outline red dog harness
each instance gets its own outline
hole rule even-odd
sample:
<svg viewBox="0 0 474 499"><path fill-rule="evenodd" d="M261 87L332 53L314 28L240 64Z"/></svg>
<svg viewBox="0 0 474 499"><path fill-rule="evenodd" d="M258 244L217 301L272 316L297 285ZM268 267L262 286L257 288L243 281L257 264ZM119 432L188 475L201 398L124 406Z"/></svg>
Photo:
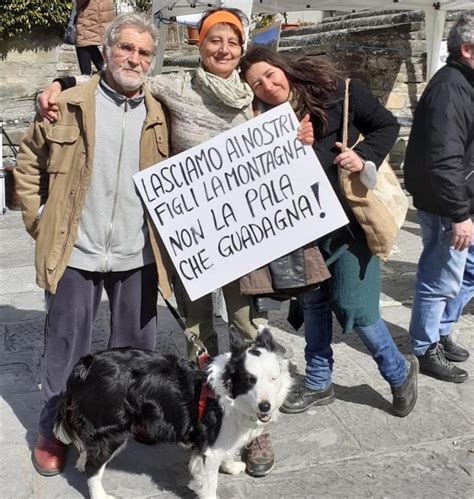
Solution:
<svg viewBox="0 0 474 499"><path fill-rule="evenodd" d="M214 399L215 397L214 392L210 388L207 382L208 381L204 381L202 385L201 390L198 407L198 421L201 421L204 410L206 405L207 399ZM206 364L209 359L209 356L206 351L198 356L198 364L199 368L203 371L205 370Z"/></svg>
<svg viewBox="0 0 474 499"><path fill-rule="evenodd" d="M204 350L197 358L198 365L201 370L205 371L207 361L209 360L209 355L203 346L196 343L196 335L187 328L185 322L178 312L165 297L158 287L159 292L164 300L169 310L183 331L188 341L192 344L197 347L198 351ZM202 385L201 390L198 407L198 421L200 421L204 412L205 406L208 398L216 398L213 392L209 387L205 380Z"/></svg>

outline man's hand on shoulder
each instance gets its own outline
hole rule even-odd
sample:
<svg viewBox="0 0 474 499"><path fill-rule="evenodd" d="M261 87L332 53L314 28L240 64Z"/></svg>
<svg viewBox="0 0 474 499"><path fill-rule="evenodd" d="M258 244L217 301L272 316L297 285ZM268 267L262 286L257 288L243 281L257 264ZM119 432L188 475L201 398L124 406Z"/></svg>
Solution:
<svg viewBox="0 0 474 499"><path fill-rule="evenodd" d="M456 250L460 251L464 250L470 246L472 241L473 235L473 225L471 219L464 220L466 221L456 223L452 222L452 235L451 246Z"/></svg>
<svg viewBox="0 0 474 499"><path fill-rule="evenodd" d="M58 117L58 107L56 103L61 92L61 86L59 82L53 82L45 87L42 93L38 97L38 102L39 112L42 118L47 120L52 123L56 121Z"/></svg>

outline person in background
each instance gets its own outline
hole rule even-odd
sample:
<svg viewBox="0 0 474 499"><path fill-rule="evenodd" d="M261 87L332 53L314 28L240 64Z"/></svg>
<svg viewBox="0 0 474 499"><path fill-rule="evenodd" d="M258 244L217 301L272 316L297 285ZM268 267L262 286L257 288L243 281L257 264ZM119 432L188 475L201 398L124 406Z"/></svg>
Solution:
<svg viewBox="0 0 474 499"><path fill-rule="evenodd" d="M99 47L103 42L105 29L115 16L113 0L76 0L77 13L76 18L76 52L81 74L88 75L92 75L92 64L93 62L98 72L104 68L104 59Z"/></svg>
<svg viewBox="0 0 474 499"><path fill-rule="evenodd" d="M474 16L467 13L461 16L450 30L447 41L449 56L446 65L435 74L424 91L416 108L407 147L404 165L405 186L412 195L422 233L423 248L418 264L411 320L409 328L413 353L418 357L421 373L443 381L460 383L468 379L468 373L452 363L468 360L469 352L454 342L451 335L453 324L458 321L464 307L474 295L474 253L472 220L474 213Z"/></svg>
<svg viewBox="0 0 474 499"><path fill-rule="evenodd" d="M58 396L65 387L67 378L78 360L91 352L92 332L104 288L108 296L111 316L108 348L128 346L154 350L156 341L158 283L165 296L171 295L171 277L167 272L166 254L146 215L132 178L136 172L156 164L168 156L168 130L164 110L143 85L154 58L158 34L154 25L137 14L125 14L116 18L108 27L105 34L104 55L107 64L104 74L93 77L86 85L65 92L57 102L58 118L54 125L38 116L27 132L21 145L14 174L26 229L35 240L36 281L46 292L47 311L42 369L42 407L39 420L39 435L32 454L33 467L43 476L52 476L60 473L65 461L65 446L54 437L53 426Z"/></svg>
<svg viewBox="0 0 474 499"><path fill-rule="evenodd" d="M369 160L379 166L397 138L399 128L393 115L380 104L368 87L359 80L352 80L349 87L350 97L348 135L353 148L346 151L342 150L342 123L345 86L332 64L319 58L297 57L276 53L264 47L255 46L241 60L241 75L250 85L257 99L257 105L264 111L289 100L298 116L309 114L315 131L314 149L351 223L317 240L332 277L321 284L319 288L304 294L303 301L306 346L305 350L306 374L303 385L290 394L280 410L287 413L300 413L315 405L330 404L334 399L332 380L333 361L332 340L332 310L336 316L345 334L355 330L376 362L383 378L390 384L393 396L392 410L396 416L406 417L416 404L418 363L415 356L409 354L405 359L397 348L385 323L380 316L379 304L380 294L380 260L370 253L364 233L341 194L338 182L338 168L343 168L357 176ZM358 142L360 133L365 138Z"/></svg>
<svg viewBox="0 0 474 499"><path fill-rule="evenodd" d="M251 88L241 80L236 70L243 52L244 40L244 24L249 21L239 9L218 8L205 11L199 24L199 52L201 60L200 66L194 70L150 77L146 79L146 86L156 98L165 104L170 113L172 154L177 154L213 138L253 117L252 103L254 98ZM213 321L213 298L211 293L192 302L176 275L174 287L180 313L184 316L187 326L212 357L218 354L218 340ZM254 340L257 333L252 302L252 297L241 293L239 279L222 287L231 330L237 328L250 340ZM250 443L245 452L246 468L247 473L256 477L267 475L274 468L275 460L269 434L265 433ZM47 87L39 99L39 105L45 118L53 120L57 117L56 98L61 89L77 82L70 77L58 81ZM326 278L327 271L319 251L315 248L316 257L320 264L313 266L318 269L310 283L316 283ZM312 125L303 121L300 126L299 138L305 140L307 129L310 133L312 142ZM188 357L195 361L198 346L188 344Z"/></svg>

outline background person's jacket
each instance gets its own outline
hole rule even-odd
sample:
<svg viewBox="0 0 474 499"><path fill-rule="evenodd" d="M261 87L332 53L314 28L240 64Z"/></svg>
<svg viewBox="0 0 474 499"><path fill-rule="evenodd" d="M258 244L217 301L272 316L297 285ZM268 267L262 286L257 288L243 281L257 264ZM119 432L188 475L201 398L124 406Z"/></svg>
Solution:
<svg viewBox="0 0 474 499"><path fill-rule="evenodd" d="M58 119L54 124L38 119L30 126L21 145L14 174L22 208L23 219L26 229L36 242L35 247L36 280L38 285L52 293L56 292L58 282L68 264L76 238L86 193L91 178L95 137L95 95L99 77L95 76L86 84L64 92L58 100ZM167 158L169 153L168 132L165 114L161 104L144 88L147 115L141 132L139 166L140 171ZM147 220L152 248L158 271L159 285L165 296L171 295L170 280L171 266L166 252L149 219ZM38 211L42 204L44 208L39 218Z"/></svg>
<svg viewBox="0 0 474 499"><path fill-rule="evenodd" d="M76 31L76 47L95 46L102 45L104 37L105 30L108 24L112 21L115 16L114 6L112 0L77 0Z"/></svg>
<svg viewBox="0 0 474 499"><path fill-rule="evenodd" d="M434 75L422 95L415 112L414 119L407 147L404 165L405 188L413 195L413 203L416 208L426 212L451 218L454 223L465 221L474 213L474 70L458 62L448 60L447 64Z"/></svg>

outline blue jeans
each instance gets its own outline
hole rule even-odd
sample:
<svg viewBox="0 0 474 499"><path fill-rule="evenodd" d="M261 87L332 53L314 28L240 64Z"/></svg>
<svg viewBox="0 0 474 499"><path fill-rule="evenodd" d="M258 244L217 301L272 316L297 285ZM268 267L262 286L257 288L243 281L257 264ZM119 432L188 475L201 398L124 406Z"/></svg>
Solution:
<svg viewBox="0 0 474 499"><path fill-rule="evenodd" d="M323 287L304 294L303 301L306 346L305 351L306 369L305 386L314 390L326 389L331 383L331 376L333 368L333 352L331 347L332 335L332 313L327 291ZM383 320L379 318L374 324L367 326L357 326L353 328L359 336L377 364L380 372L384 379L393 387L398 387L403 384L407 376L407 364L404 358L398 350Z"/></svg>
<svg viewBox="0 0 474 499"><path fill-rule="evenodd" d="M423 249L419 260L416 278L411 320L409 329L412 352L416 355L423 355L431 344L438 342L441 335L449 335L453 324L458 320L464 307L474 294L474 245L462 251L457 251L450 246L452 234L450 219L418 210L417 216L422 232Z"/></svg>

